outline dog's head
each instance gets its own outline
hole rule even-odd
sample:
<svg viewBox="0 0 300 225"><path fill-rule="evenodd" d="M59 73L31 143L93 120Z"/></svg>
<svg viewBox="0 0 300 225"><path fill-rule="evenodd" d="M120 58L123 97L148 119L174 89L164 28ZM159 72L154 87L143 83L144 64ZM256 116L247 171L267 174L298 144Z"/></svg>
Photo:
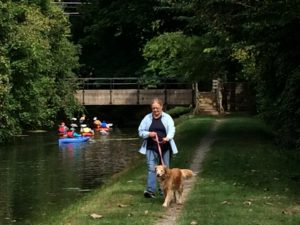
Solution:
<svg viewBox="0 0 300 225"><path fill-rule="evenodd" d="M166 174L166 170L168 169L164 166L162 165L159 165L155 166L156 177L157 175L158 179L160 177L164 177Z"/></svg>

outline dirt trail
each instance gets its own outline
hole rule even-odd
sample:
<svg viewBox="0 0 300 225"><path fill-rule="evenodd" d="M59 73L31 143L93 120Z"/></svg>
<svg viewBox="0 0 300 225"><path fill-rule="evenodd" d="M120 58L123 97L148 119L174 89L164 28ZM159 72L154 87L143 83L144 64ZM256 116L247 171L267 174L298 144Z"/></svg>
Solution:
<svg viewBox="0 0 300 225"><path fill-rule="evenodd" d="M215 132L221 121L222 120L217 120L214 125L208 133L208 134L201 139L199 146L198 146L193 160L191 164L190 169L197 173L201 172L203 159L204 159L205 155L210 149L211 144L214 142L215 134ZM196 180L197 176L195 176L190 179L185 181L183 195L183 205L179 205L173 204L168 208L162 218L161 218L154 224L157 225L176 225L176 221L179 216L183 206L188 194L192 188Z"/></svg>

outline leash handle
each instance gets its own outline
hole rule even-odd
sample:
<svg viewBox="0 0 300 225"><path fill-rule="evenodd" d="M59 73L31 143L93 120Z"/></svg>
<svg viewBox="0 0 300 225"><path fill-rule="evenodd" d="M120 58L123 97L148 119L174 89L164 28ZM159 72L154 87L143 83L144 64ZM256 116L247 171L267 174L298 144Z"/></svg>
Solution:
<svg viewBox="0 0 300 225"><path fill-rule="evenodd" d="M157 144L158 150L160 157L161 163L164 167L165 166L162 155L162 152L160 144L157 133L155 136L155 137Z"/></svg>

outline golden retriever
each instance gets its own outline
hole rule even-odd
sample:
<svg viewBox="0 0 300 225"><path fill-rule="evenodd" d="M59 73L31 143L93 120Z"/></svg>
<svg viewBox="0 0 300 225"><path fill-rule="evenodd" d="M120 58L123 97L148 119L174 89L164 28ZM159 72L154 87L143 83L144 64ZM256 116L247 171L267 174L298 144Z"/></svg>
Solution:
<svg viewBox="0 0 300 225"><path fill-rule="evenodd" d="M166 167L162 165L157 165L155 168L157 179L164 194L164 202L162 206L167 208L173 199L178 204L182 204L182 196L184 179L192 177L194 174L192 170L186 169L173 168L171 169Z"/></svg>

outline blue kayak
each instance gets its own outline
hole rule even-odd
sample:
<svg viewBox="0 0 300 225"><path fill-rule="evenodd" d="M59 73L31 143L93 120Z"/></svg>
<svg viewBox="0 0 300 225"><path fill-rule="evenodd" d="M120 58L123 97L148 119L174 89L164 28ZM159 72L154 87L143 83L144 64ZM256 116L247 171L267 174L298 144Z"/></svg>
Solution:
<svg viewBox="0 0 300 225"><path fill-rule="evenodd" d="M89 140L91 138L89 137L76 137L72 138L60 138L59 140L59 144L66 143L72 143L85 142Z"/></svg>

